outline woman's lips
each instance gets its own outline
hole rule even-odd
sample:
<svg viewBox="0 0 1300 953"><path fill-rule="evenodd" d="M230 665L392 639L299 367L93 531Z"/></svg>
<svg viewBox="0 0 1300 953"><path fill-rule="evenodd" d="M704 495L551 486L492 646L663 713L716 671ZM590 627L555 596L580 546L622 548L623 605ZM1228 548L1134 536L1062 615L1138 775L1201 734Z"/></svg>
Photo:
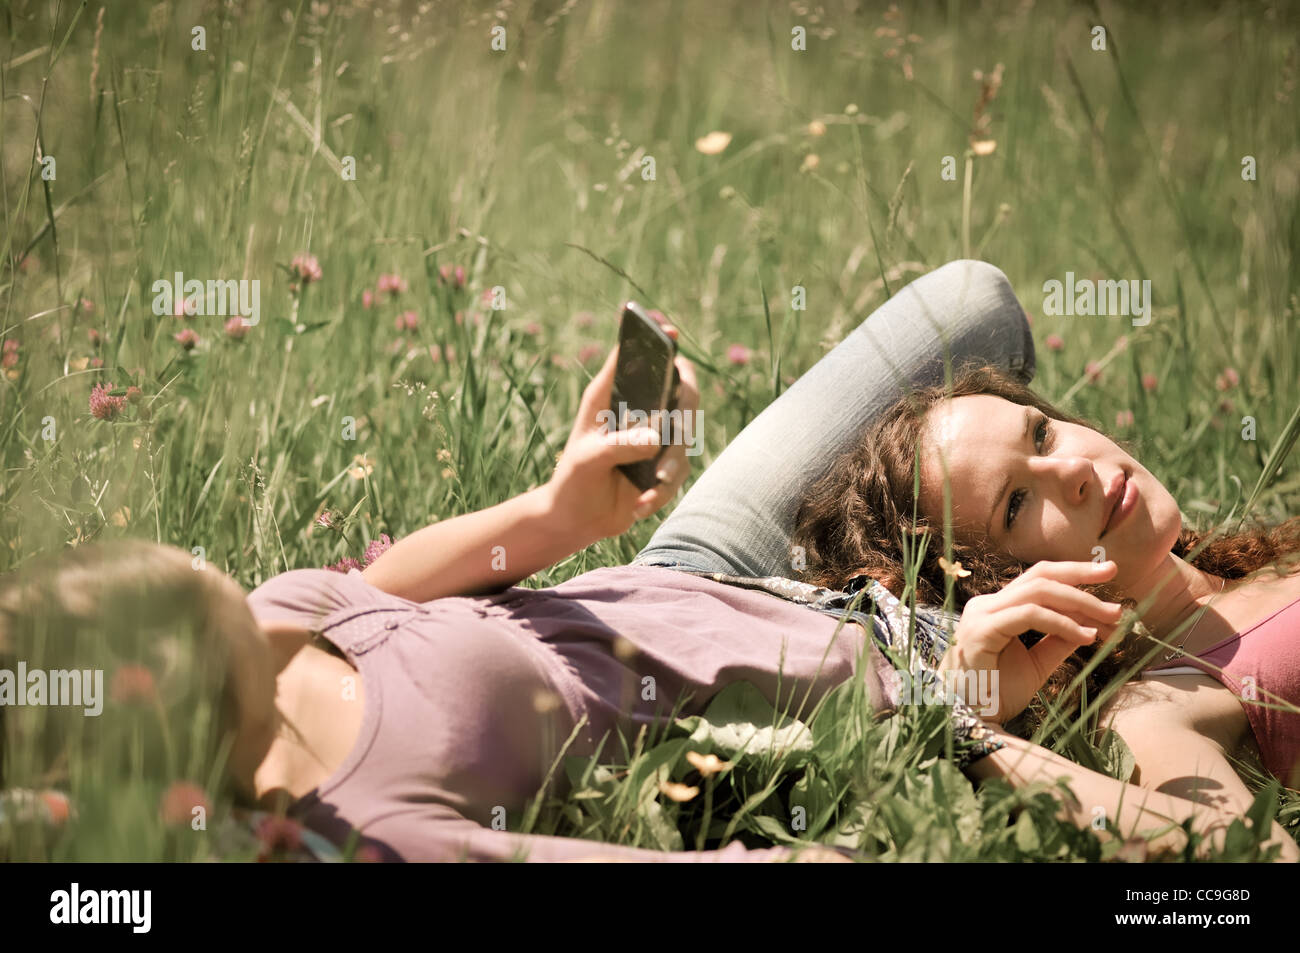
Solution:
<svg viewBox="0 0 1300 953"><path fill-rule="evenodd" d="M1105 497L1110 508L1108 517L1098 538L1104 537L1112 528L1123 520L1135 507L1138 495L1136 484L1122 470L1112 480Z"/></svg>

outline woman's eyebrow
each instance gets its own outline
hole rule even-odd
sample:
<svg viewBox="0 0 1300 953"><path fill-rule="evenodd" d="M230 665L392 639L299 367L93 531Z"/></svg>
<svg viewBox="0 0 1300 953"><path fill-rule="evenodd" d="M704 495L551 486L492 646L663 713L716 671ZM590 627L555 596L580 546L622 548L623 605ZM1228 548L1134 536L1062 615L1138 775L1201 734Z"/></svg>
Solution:
<svg viewBox="0 0 1300 953"><path fill-rule="evenodd" d="M1012 477L1008 474L1002 483L991 507L985 529L985 538L992 538L991 528L993 517L1000 508L1001 501L1009 489ZM1024 414L1024 428L1020 440L1022 442L1029 437L1033 419L1032 408L1026 406Z"/></svg>

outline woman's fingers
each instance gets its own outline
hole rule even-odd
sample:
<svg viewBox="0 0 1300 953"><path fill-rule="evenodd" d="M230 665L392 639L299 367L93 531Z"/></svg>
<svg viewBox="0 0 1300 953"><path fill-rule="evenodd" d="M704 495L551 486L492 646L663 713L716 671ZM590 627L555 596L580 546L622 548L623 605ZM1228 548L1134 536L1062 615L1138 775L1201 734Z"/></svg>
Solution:
<svg viewBox="0 0 1300 953"><path fill-rule="evenodd" d="M579 412L579 424L585 429L596 429L599 425L597 416L601 410L609 410L614 377L617 363L618 347L614 346L601 368L595 374L584 390L580 401Z"/></svg>
<svg viewBox="0 0 1300 953"><path fill-rule="evenodd" d="M699 393L697 380L693 366L690 361L680 355L675 362L679 377L679 383L677 397L677 406L684 410L689 410L693 413L698 409L699 401Z"/></svg>
<svg viewBox="0 0 1300 953"><path fill-rule="evenodd" d="M1047 635L1027 651L1041 679L1044 683L1048 677L1057 670L1078 647L1076 643L1055 635Z"/></svg>
<svg viewBox="0 0 1300 953"><path fill-rule="evenodd" d="M669 501L675 494L675 489L666 484L662 483L642 493L637 499L633 511L634 518L640 520L654 513Z"/></svg>
<svg viewBox="0 0 1300 953"><path fill-rule="evenodd" d="M623 430L615 430L598 437L601 445L600 454L602 461L612 466L635 462L653 458L659 450L661 441L659 430L646 426L639 426Z"/></svg>
<svg viewBox="0 0 1300 953"><path fill-rule="evenodd" d="M585 388L580 403L579 416L584 425L591 428L598 427L597 416L601 410L609 410L617 363L618 349L616 345L608 355L604 363ZM699 396L698 385L693 366L686 358L678 356L675 361L679 382L676 397L676 408L694 413L698 410Z"/></svg>
<svg viewBox="0 0 1300 953"><path fill-rule="evenodd" d="M685 480L689 469L684 446L677 444L668 448L659 461L656 472L656 477L662 486L669 488L669 496L672 496Z"/></svg>
<svg viewBox="0 0 1300 953"><path fill-rule="evenodd" d="M1030 580L1038 578L1049 578L1070 585L1096 584L1112 578L1117 571L1117 564L1111 559L1099 563L1090 561L1040 561L1026 570L1009 585L1017 585L1023 580Z"/></svg>
<svg viewBox="0 0 1300 953"><path fill-rule="evenodd" d="M1118 622L1123 610L1119 603L1108 602L1064 582L1043 576L1023 580L1019 579L991 597L991 604L997 608L1006 608L1021 604L1037 604L1075 615L1079 615L1103 624L1112 625Z"/></svg>
<svg viewBox="0 0 1300 953"><path fill-rule="evenodd" d="M1029 630L1035 630L1048 635L1054 635L1071 642L1077 647L1094 643L1099 630L1097 626L1086 627L1064 614L1037 604L1022 604L997 611L988 617L988 622L996 634L990 641L1001 641L995 650L999 652L1008 641Z"/></svg>

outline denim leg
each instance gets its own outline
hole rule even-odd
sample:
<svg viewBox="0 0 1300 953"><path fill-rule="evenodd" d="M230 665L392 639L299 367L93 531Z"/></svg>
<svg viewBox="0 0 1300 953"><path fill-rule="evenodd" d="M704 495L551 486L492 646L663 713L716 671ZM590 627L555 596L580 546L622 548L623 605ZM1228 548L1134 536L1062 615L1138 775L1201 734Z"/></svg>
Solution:
<svg viewBox="0 0 1300 953"><path fill-rule="evenodd" d="M1025 315L1003 272L986 262L959 259L943 266L902 288L752 421L698 479L633 562L751 576L793 576L789 540L802 492L873 418L909 389L942 382L946 356L953 367L976 359L1007 368L1028 382L1035 371L1033 340Z"/></svg>

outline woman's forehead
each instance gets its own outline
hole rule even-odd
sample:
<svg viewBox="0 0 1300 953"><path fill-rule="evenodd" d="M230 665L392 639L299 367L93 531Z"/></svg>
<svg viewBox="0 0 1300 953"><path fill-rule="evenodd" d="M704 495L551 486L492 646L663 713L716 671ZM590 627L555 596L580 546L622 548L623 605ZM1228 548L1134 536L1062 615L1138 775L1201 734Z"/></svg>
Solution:
<svg viewBox="0 0 1300 953"><path fill-rule="evenodd" d="M933 406L928 413L921 443L921 508L935 514L941 510L945 467L957 508L961 509L960 501L977 494L996 450L998 432L1025 412L1025 408L999 397L980 394L949 398Z"/></svg>
<svg viewBox="0 0 1300 953"><path fill-rule="evenodd" d="M1024 407L997 396L985 394L975 394L943 399L930 408L926 416L925 436L939 447L949 445L966 433L976 430L983 431L986 426L1024 413Z"/></svg>

